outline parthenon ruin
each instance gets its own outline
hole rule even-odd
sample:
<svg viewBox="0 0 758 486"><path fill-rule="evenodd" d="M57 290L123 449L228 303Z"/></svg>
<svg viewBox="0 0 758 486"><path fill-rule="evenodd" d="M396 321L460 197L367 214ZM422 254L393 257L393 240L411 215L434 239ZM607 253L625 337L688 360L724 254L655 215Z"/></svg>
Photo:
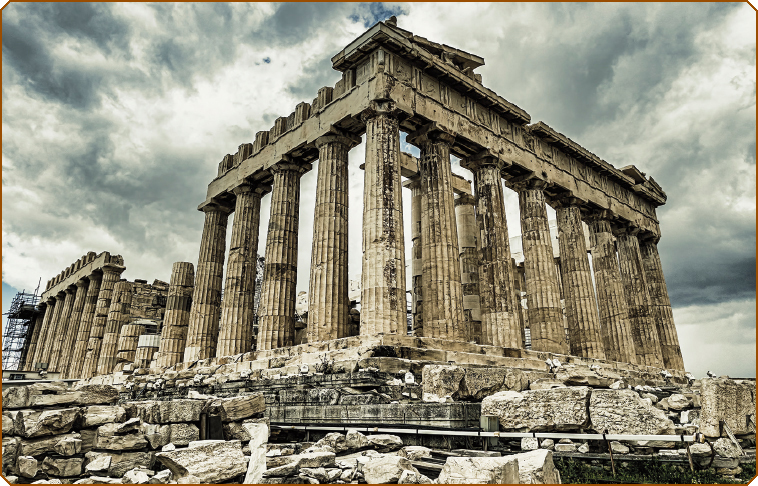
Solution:
<svg viewBox="0 0 758 486"><path fill-rule="evenodd" d="M140 364L154 372L244 354L246 360L258 359L284 347L302 349L361 346L361 338L397 338L409 346L522 359L556 355L684 373L684 366L657 246L661 233L655 211L667 198L658 183L632 166L618 169L541 121L533 124L527 112L485 87L476 69L485 64L481 57L413 35L390 20L375 25L331 59L333 68L343 74L334 87L321 87L312 103L304 102L222 160L199 209L205 217L197 264L176 262L168 286L158 350L151 360L143 356ZM106 253L90 253L48 283L42 298L44 310L28 340L25 367L60 371L65 377L87 379L121 370L124 363L134 361L140 328L130 328L131 283L119 280L124 260ZM303 202L314 210L307 327L304 341L295 339L300 177L318 163L316 199ZM365 135L363 221L348 221L348 153ZM348 238L362 233L362 261L359 336L351 336L348 288ZM508 235L508 226L520 225L524 260L521 270L527 309L522 307ZM402 188L410 188L412 249L405 248ZM520 221L505 221L504 190L518 192ZM555 263L547 216L547 204L557 211L559 266ZM268 194L271 199L268 230L262 246L258 241L261 201ZM265 265L256 317L254 303L259 245L265 248ZM473 184L451 172L451 154L473 175ZM418 159L400 151L400 131L421 152ZM406 294L409 290L415 303L412 330L407 325ZM225 247L229 215L234 213L230 248ZM406 271L412 272L412 288L406 289ZM530 350L525 349L526 329L530 336Z"/></svg>

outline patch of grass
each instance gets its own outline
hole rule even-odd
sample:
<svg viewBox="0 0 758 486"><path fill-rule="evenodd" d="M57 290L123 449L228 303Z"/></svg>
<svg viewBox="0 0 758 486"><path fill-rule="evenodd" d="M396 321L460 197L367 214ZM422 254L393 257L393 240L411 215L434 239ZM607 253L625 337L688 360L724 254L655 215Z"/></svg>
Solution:
<svg viewBox="0 0 758 486"><path fill-rule="evenodd" d="M749 482L756 474L755 463L741 464L743 471L732 480L716 474L714 469L692 472L687 465L682 465L660 462L655 460L640 462L616 462L616 474L614 478L609 462L601 466L566 458L554 458L554 462L561 475L562 482L566 484L589 484L607 481L626 483L683 484L743 484Z"/></svg>

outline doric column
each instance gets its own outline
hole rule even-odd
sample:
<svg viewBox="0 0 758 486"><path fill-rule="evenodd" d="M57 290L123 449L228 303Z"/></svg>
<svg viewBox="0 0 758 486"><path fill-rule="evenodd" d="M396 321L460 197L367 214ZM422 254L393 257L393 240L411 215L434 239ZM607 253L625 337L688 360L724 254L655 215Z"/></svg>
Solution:
<svg viewBox="0 0 758 486"><path fill-rule="evenodd" d="M81 375L81 379L87 379L95 376L100 356L105 329L111 304L114 287L125 267L112 264L107 264L102 267L103 274L91 330L83 367Z"/></svg>
<svg viewBox="0 0 758 486"><path fill-rule="evenodd" d="M266 187L259 187L245 183L232 190L236 196L235 211L231 239L219 328L218 345L216 351L217 357L235 355L253 350L254 301L261 199L270 189Z"/></svg>
<svg viewBox="0 0 758 486"><path fill-rule="evenodd" d="M328 134L317 139L315 143L319 150L319 155L312 245L307 332L307 339L309 343L343 338L348 336L348 314L349 310L348 281L348 151L361 141L341 134Z"/></svg>
<svg viewBox="0 0 758 486"><path fill-rule="evenodd" d="M601 332L597 306L583 228L578 198L568 197L555 201L562 275L565 303L569 333L569 344L571 355L596 359L606 359Z"/></svg>
<svg viewBox="0 0 758 486"><path fill-rule="evenodd" d="M257 350L264 350L294 345L294 335L297 271L300 182L301 174L310 169L310 164L296 164L289 161L282 161L270 167L274 179L270 205L270 215L265 255L265 264L259 308Z"/></svg>
<svg viewBox="0 0 758 486"><path fill-rule="evenodd" d="M46 307L44 316L37 340L37 345L32 356L30 369L34 370L37 363L43 363L45 358L43 356L46 350L49 352L49 341L48 337L50 329L51 322L55 313L55 308L59 303L55 297L49 297L46 301L47 306Z"/></svg>
<svg viewBox="0 0 758 486"><path fill-rule="evenodd" d="M519 197L523 252L525 259L525 280L527 292L528 318L531 334L532 350L568 354L569 349L564 330L560 296L560 289L556 272L546 210L544 190L547 182L537 179L531 179L514 185Z"/></svg>
<svg viewBox="0 0 758 486"><path fill-rule="evenodd" d="M69 368L76 343L80 327L82 314L90 281L86 279L80 279L75 283L76 287L75 299L72 305L72 309L67 328L66 333L62 340L61 353L59 361L59 370L63 378L68 377Z"/></svg>
<svg viewBox="0 0 758 486"><path fill-rule="evenodd" d="M374 103L372 108L363 113L362 119L366 125L366 149L364 179L362 244L363 245L360 330L361 336L381 333L405 335L407 328L407 306L405 286L405 258L398 120L392 103Z"/></svg>
<svg viewBox="0 0 758 486"><path fill-rule="evenodd" d="M624 294L624 285L621 277L610 220L611 215L609 211L599 211L590 215L588 223L592 248L592 258L598 302L599 314L603 340L605 344L606 360L631 363L637 363L636 351L632 333L627 304Z"/></svg>
<svg viewBox="0 0 758 486"><path fill-rule="evenodd" d="M477 221L479 232L479 289L482 317L482 344L516 348L523 348L521 328L517 306L521 304L515 300L514 279L504 201L501 172L503 162L493 155L483 155L463 162L474 174L474 188L477 201Z"/></svg>
<svg viewBox="0 0 758 486"><path fill-rule="evenodd" d="M117 344L116 361L117 365L130 363L134 363L136 358L136 352L140 335L144 333L145 327L143 324L131 323L122 325L119 335Z"/></svg>
<svg viewBox="0 0 758 486"><path fill-rule="evenodd" d="M102 342L102 346L97 366L97 375L109 374L113 372L117 362L116 356L117 352L117 346L122 326L126 324L130 316L130 312L132 297L132 283L123 280L116 283L113 292L109 311Z"/></svg>
<svg viewBox="0 0 758 486"><path fill-rule="evenodd" d="M40 363L46 363L48 370L53 371L50 367L52 354L54 343L57 338L56 334L58 325L65 305L65 301L68 294L65 292L60 292L55 296L56 302L54 312L48 326L47 332L45 338L45 342L40 359Z"/></svg>
<svg viewBox="0 0 758 486"><path fill-rule="evenodd" d="M684 365L672 311L656 241L649 238L640 241L640 250L651 301L651 311L659 336L662 355L665 368L674 369L684 371Z"/></svg>
<svg viewBox="0 0 758 486"><path fill-rule="evenodd" d="M101 285L102 277L102 273L98 272L93 272L88 276L89 282L88 286L76 341L73 352L69 368L66 377L76 379L81 378L81 374L87 350L87 348L94 319L96 307Z"/></svg>
<svg viewBox="0 0 758 486"><path fill-rule="evenodd" d="M62 345L69 333L69 324L77 289L73 284L65 289L65 295L61 313L56 324L52 335L51 346L50 359L48 371L61 372L62 370L60 364Z"/></svg>
<svg viewBox="0 0 758 486"><path fill-rule="evenodd" d="M620 225L613 228L617 241L620 268L629 315L638 364L662 368L664 364L662 357L659 337L651 311L651 302L648 283L645 274L637 236L638 229Z"/></svg>
<svg viewBox="0 0 758 486"><path fill-rule="evenodd" d="M175 262L172 267L172 271L167 299L166 308L156 364L157 367L171 367L182 361L184 355L194 284L194 268L191 262Z"/></svg>
<svg viewBox="0 0 758 486"><path fill-rule="evenodd" d="M216 356L216 344L219 334L219 326L223 270L225 255L225 245L229 208L216 204L209 204L202 209L205 214L205 219L196 273L196 282L193 295L184 356L185 363Z"/></svg>
<svg viewBox="0 0 758 486"><path fill-rule="evenodd" d="M482 321L479 282L479 265L478 240L477 235L479 231L475 211L476 200L471 194L463 194L455 199L455 208L461 270L461 280L463 297L464 325L470 330L468 339L478 344L483 344Z"/></svg>
<svg viewBox="0 0 758 486"><path fill-rule="evenodd" d="M420 178L417 174L403 185L411 190L411 235L412 239L411 264L412 276L411 280L412 290L412 308L413 322L412 327L414 336L424 336L423 329L423 301L422 272L421 215L422 195Z"/></svg>
<svg viewBox="0 0 758 486"><path fill-rule="evenodd" d="M40 332L43 325L44 318L47 308L47 304L43 302L39 304L41 312L35 317L32 329L31 330L31 334L28 339L28 345L23 356L21 358L20 370L32 370L33 368L34 353L35 353Z"/></svg>
<svg viewBox="0 0 758 486"><path fill-rule="evenodd" d="M468 341L469 329L463 325L463 297L460 272L460 261L450 160L450 148L456 136L441 130L432 124L424 127L413 134L409 134L406 140L420 148L419 171L422 196L421 208L422 282L424 296L425 336L451 340Z"/></svg>

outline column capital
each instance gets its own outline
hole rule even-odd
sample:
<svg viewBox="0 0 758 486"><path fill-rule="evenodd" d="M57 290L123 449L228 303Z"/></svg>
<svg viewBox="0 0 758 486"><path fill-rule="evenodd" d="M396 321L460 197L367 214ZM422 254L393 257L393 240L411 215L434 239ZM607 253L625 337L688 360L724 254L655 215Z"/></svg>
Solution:
<svg viewBox="0 0 758 486"><path fill-rule="evenodd" d="M657 245L660 240L661 236L648 231L643 231L638 234L638 238L641 244L650 244Z"/></svg>
<svg viewBox="0 0 758 486"><path fill-rule="evenodd" d="M339 143L345 146L349 150L361 143L361 139L332 125L327 133L315 139L314 144L319 150L323 145L333 143Z"/></svg>
<svg viewBox="0 0 758 486"><path fill-rule="evenodd" d="M312 165L309 163L298 163L294 161L291 157L285 155L280 161L272 165L268 168L270 172L274 173L293 172L297 173L301 175L306 172L312 170Z"/></svg>
<svg viewBox="0 0 758 486"><path fill-rule="evenodd" d="M57 299L55 297L51 296L52 297L48 297L45 302L49 306L56 304Z"/></svg>
<svg viewBox="0 0 758 486"><path fill-rule="evenodd" d="M613 235L617 237L623 235L636 236L640 233L640 228L634 225L633 223L620 220L616 220L611 223L611 227Z"/></svg>
<svg viewBox="0 0 758 486"><path fill-rule="evenodd" d="M475 205L476 203L476 198L472 195L467 194L463 194L455 198L455 206L457 207L463 205Z"/></svg>
<svg viewBox="0 0 758 486"><path fill-rule="evenodd" d="M118 276L119 275L124 272L126 268L123 266L118 265L110 263L102 266L102 270L104 274L114 274Z"/></svg>
<svg viewBox="0 0 758 486"><path fill-rule="evenodd" d="M546 178L546 174L544 174L544 178L536 175L537 174L528 174L530 175L517 177L508 180L508 185L514 190L518 192L526 190L544 190L549 184Z"/></svg>
<svg viewBox="0 0 758 486"><path fill-rule="evenodd" d="M363 123L372 118L379 116L387 116L393 118L397 118L403 112L398 109L393 101L379 101L375 100L370 102L369 107L359 114L360 118Z"/></svg>
<svg viewBox="0 0 758 486"><path fill-rule="evenodd" d="M74 294L76 291L76 286L72 284L73 285L70 285L64 289L63 293L68 294Z"/></svg>
<svg viewBox="0 0 758 486"><path fill-rule="evenodd" d="M412 177L408 178L403 184L403 187L410 189L415 189L420 187L421 182L421 178L419 174L418 173Z"/></svg>
<svg viewBox="0 0 758 486"><path fill-rule="evenodd" d="M471 156L461 160L461 167L465 168L473 172L484 167L494 167L500 170L512 164L502 159L495 153L490 150L484 150Z"/></svg>
<svg viewBox="0 0 758 486"><path fill-rule="evenodd" d="M87 278L92 282L93 280L97 280L102 279L102 270L100 269L95 269L85 278Z"/></svg>
<svg viewBox="0 0 758 486"><path fill-rule="evenodd" d="M599 221L605 221L612 222L616 217L613 212L607 209L588 209L584 214L585 218L590 222Z"/></svg>
<svg viewBox="0 0 758 486"><path fill-rule="evenodd" d="M450 130L434 122L432 122L421 127L414 132L406 134L406 142L416 146L420 146L425 143L444 143L451 147L455 140L455 134Z"/></svg>
<svg viewBox="0 0 758 486"><path fill-rule="evenodd" d="M576 206L582 209L587 202L587 200L577 197L570 192L559 195L558 197L550 198L550 205L555 209L572 207Z"/></svg>
<svg viewBox="0 0 758 486"><path fill-rule="evenodd" d="M231 189L231 191L235 196L239 196L242 194L253 193L261 197L271 192L272 188L270 184L261 184L256 182L244 181L237 186Z"/></svg>
<svg viewBox="0 0 758 486"><path fill-rule="evenodd" d="M82 288L88 285L89 284L88 279L87 281L84 277L80 279L75 283L75 284L77 288Z"/></svg>

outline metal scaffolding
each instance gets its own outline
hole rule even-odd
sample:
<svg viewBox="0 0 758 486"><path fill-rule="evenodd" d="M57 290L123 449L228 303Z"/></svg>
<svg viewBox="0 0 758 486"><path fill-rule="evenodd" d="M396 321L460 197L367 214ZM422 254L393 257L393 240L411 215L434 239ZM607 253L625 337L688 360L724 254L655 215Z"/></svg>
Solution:
<svg viewBox="0 0 758 486"><path fill-rule="evenodd" d="M18 370L25 359L34 325L35 318L41 311L38 305L40 300L39 285L33 293L26 293L25 290L16 294L7 313L7 324L3 333L2 354L2 370Z"/></svg>

